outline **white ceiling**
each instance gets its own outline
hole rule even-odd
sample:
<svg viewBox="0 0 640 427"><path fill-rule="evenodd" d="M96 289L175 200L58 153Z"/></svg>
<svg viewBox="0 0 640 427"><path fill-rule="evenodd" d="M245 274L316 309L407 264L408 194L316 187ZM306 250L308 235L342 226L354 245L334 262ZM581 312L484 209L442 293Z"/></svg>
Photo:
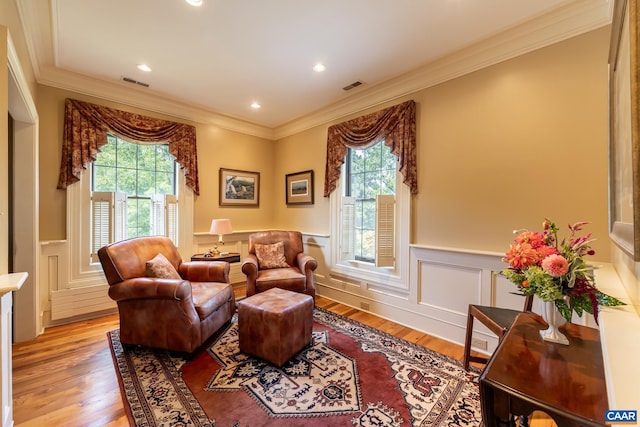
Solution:
<svg viewBox="0 0 640 427"><path fill-rule="evenodd" d="M399 79L432 69L446 58L471 46L478 50L482 40L494 40L488 52L500 52L500 46L511 43L507 56L604 25L610 21L609 0L272 0L205 0L202 7L191 7L183 0L16 0L25 28L37 79L41 83L72 90L127 103L162 111L181 108L196 110L200 113L270 129L275 129L341 103L377 92L381 102L412 89L398 83ZM148 89L121 81L123 76L149 84ZM326 72L316 74L311 67L318 62L326 64ZM348 92L341 88L359 80L364 84ZM146 74L135 67L142 62L153 70ZM531 34L515 36L517 28L528 28ZM255 100L263 106L257 112L249 107ZM499 39L501 34L511 34L510 38Z"/></svg>

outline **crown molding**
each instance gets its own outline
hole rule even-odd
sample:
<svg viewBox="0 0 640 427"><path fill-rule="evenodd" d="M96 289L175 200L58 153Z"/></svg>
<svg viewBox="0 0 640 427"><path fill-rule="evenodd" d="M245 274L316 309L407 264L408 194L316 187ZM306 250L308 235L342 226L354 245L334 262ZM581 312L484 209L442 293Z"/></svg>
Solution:
<svg viewBox="0 0 640 427"><path fill-rule="evenodd" d="M116 82L82 75L74 72L53 67L42 67L38 83L60 89L67 90L94 97L178 118L183 120L212 125L229 130L270 140L274 139L273 129L255 124L211 111L193 104L185 103L141 87L124 82Z"/></svg>
<svg viewBox="0 0 640 427"><path fill-rule="evenodd" d="M276 139L280 139L323 124L327 124L372 107L407 96L416 92L490 66L599 28L611 24L613 0L579 0L561 8L469 46L455 53L439 59L411 72L372 87L365 88L360 92L306 116L294 120L274 129Z"/></svg>

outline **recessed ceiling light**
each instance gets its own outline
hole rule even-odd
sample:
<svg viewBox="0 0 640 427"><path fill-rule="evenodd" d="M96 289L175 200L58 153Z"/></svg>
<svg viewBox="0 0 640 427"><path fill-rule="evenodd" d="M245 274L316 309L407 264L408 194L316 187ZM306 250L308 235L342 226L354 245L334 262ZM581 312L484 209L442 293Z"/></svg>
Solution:
<svg viewBox="0 0 640 427"><path fill-rule="evenodd" d="M187 3L193 6L201 6L203 4L203 0L186 0Z"/></svg>
<svg viewBox="0 0 640 427"><path fill-rule="evenodd" d="M137 68L142 71L146 72L150 72L151 70L151 69L148 65L144 64L141 64L137 65Z"/></svg>
<svg viewBox="0 0 640 427"><path fill-rule="evenodd" d="M325 71L326 67L323 64L319 63L315 65L314 64L313 70L316 72L321 72Z"/></svg>
<svg viewBox="0 0 640 427"><path fill-rule="evenodd" d="M252 109L256 110L261 108L261 104L257 102L254 102L250 105Z"/></svg>

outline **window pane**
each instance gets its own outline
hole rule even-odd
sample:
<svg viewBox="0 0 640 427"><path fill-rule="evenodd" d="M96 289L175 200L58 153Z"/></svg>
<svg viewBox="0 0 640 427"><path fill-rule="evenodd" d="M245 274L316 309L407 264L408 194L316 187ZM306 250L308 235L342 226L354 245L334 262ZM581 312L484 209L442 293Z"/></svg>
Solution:
<svg viewBox="0 0 640 427"><path fill-rule="evenodd" d="M116 168L112 167L95 165L93 170L94 176L93 187L93 191L101 191L110 192L116 190Z"/></svg>
<svg viewBox="0 0 640 427"><path fill-rule="evenodd" d="M381 167L381 144L377 144L377 145L370 148L366 150L366 156L365 167L367 171L379 170Z"/></svg>
<svg viewBox="0 0 640 427"><path fill-rule="evenodd" d="M175 174L172 172L162 173L158 172L156 175L156 189L155 194L174 194L174 180Z"/></svg>
<svg viewBox="0 0 640 427"><path fill-rule="evenodd" d="M375 258L375 242L376 196L380 194L395 194L396 178L396 158L385 145L381 142L364 150L350 150L350 161L346 166L350 182L349 195L356 199L356 208L354 230L356 238L356 259L373 262Z"/></svg>
<svg viewBox="0 0 640 427"><path fill-rule="evenodd" d="M152 169L151 171L145 170L138 170L137 177L138 182L137 189L137 196L152 196L155 192L155 173Z"/></svg>
<svg viewBox="0 0 640 427"><path fill-rule="evenodd" d="M386 170L381 172L381 177L382 181L381 183L380 194L395 194L396 176L396 170Z"/></svg>
<svg viewBox="0 0 640 427"><path fill-rule="evenodd" d="M154 194L176 194L176 170L174 157L169 153L168 144L134 144L111 135L107 135L108 142L101 150L93 164L92 183L93 191L112 191L125 192L129 197L127 201L127 232L129 237L143 236L151 234L151 202L150 197Z"/></svg>
<svg viewBox="0 0 640 427"><path fill-rule="evenodd" d="M393 170L395 171L397 167L397 157L391 153L391 151L388 147L384 147L384 153L383 168L386 169Z"/></svg>
<svg viewBox="0 0 640 427"><path fill-rule="evenodd" d="M138 219L137 217L138 224L138 229L141 234L146 236L150 235L151 231L151 199L138 199Z"/></svg>
<svg viewBox="0 0 640 427"><path fill-rule="evenodd" d="M111 166L116 167L116 143L108 143L102 147L101 146L101 151L97 154L95 164L100 165Z"/></svg>
<svg viewBox="0 0 640 427"><path fill-rule="evenodd" d="M128 237L133 237L146 236L150 235L151 230L150 225L150 209L151 203L149 199L145 199L129 198L127 202L128 228Z"/></svg>
<svg viewBox="0 0 640 427"><path fill-rule="evenodd" d="M351 196L355 197L356 199L363 198L365 195L364 191L365 187L364 174L360 173L352 174L351 179Z"/></svg>
<svg viewBox="0 0 640 427"><path fill-rule="evenodd" d="M365 158L365 150L351 150L351 169L352 173L359 173L364 171L365 167L364 168Z"/></svg>
<svg viewBox="0 0 640 427"><path fill-rule="evenodd" d="M124 192L128 195L132 196L136 195L136 179L137 171L134 169L120 169L120 167L118 171L117 184L117 191Z"/></svg>
<svg viewBox="0 0 640 427"><path fill-rule="evenodd" d="M362 229L375 230L376 206L375 200L369 201L362 202Z"/></svg>
<svg viewBox="0 0 640 427"><path fill-rule="evenodd" d="M172 172L174 171L175 163L175 158L169 153L168 149L168 145L156 145L157 162L156 165L157 170L161 171Z"/></svg>
<svg viewBox="0 0 640 427"><path fill-rule="evenodd" d="M362 245L362 251L361 255L364 259L372 261L375 259L375 230L363 230Z"/></svg>
<svg viewBox="0 0 640 427"><path fill-rule="evenodd" d="M131 238L140 236L139 231L137 226L138 208L138 199L127 199L127 237Z"/></svg>
<svg viewBox="0 0 640 427"><path fill-rule="evenodd" d="M135 144L129 143L118 138L117 151L117 159L118 167L135 169L137 160L137 149Z"/></svg>
<svg viewBox="0 0 640 427"><path fill-rule="evenodd" d="M380 183L378 170L374 172L366 172L364 179L366 183L364 197L368 199L375 198L375 196L379 194L380 190Z"/></svg>
<svg viewBox="0 0 640 427"><path fill-rule="evenodd" d="M140 170L148 170L153 171L155 168L155 163L156 152L155 145L138 145L137 162L138 162L137 167Z"/></svg>

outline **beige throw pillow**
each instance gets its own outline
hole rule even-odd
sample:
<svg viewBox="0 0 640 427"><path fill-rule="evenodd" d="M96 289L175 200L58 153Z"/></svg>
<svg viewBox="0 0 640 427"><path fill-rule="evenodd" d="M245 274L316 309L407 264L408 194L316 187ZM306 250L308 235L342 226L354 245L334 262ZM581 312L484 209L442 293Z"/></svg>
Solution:
<svg viewBox="0 0 640 427"><path fill-rule="evenodd" d="M287 263L284 253L284 246L283 242L277 242L277 243L265 245L259 244L255 244L255 250L260 269L286 268L290 267Z"/></svg>
<svg viewBox="0 0 640 427"><path fill-rule="evenodd" d="M172 279L181 279L179 274L171 263L163 254L159 253L152 259L146 262L146 273L147 277L159 278Z"/></svg>

